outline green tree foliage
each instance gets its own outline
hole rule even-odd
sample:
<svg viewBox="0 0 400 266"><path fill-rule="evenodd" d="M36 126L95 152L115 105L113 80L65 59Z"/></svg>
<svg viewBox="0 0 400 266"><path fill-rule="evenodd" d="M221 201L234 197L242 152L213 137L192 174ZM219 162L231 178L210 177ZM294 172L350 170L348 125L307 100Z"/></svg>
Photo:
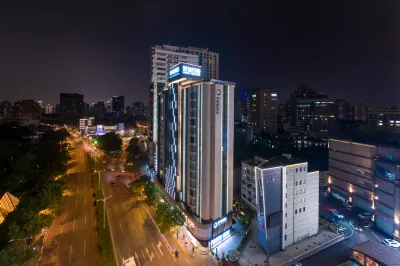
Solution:
<svg viewBox="0 0 400 266"><path fill-rule="evenodd" d="M99 145L102 150L103 150L108 154L113 151L120 151L122 146L122 140L120 136L115 133L106 133L98 138Z"/></svg>
<svg viewBox="0 0 400 266"><path fill-rule="evenodd" d="M146 201L149 205L153 206L157 204L162 197L162 192L159 187L152 183L148 183L148 184L145 188L144 192L146 196Z"/></svg>
<svg viewBox="0 0 400 266"><path fill-rule="evenodd" d="M31 248L17 247L18 248L10 249L4 249L0 251L0 265L15 266L24 265L26 261L34 257L35 253Z"/></svg>
<svg viewBox="0 0 400 266"><path fill-rule="evenodd" d="M166 203L162 202L157 205L156 210L156 223L162 233L165 233L169 231L173 228L178 225L182 226L184 224L185 220L185 219L184 215L180 209L176 207L172 208Z"/></svg>
<svg viewBox="0 0 400 266"><path fill-rule="evenodd" d="M145 190L146 187L149 183L149 178L146 176L141 176L139 179L135 180L132 184L132 191L133 193L139 195L137 194L142 194Z"/></svg>

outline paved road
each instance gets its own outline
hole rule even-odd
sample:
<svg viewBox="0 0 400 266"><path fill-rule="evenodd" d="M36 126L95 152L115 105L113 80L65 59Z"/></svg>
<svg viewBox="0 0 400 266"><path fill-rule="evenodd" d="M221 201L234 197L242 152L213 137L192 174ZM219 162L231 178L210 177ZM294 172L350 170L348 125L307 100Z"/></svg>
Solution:
<svg viewBox="0 0 400 266"><path fill-rule="evenodd" d="M137 197L133 196L130 190L126 188L126 182L125 177L117 180L116 176L123 173L114 173L106 171L101 173L101 181L104 191L105 196L113 195L106 203L106 206L118 261L121 262L129 257L134 256L137 265L190 265L184 258L180 257L176 259L171 253L150 217L145 207ZM115 187L110 187L109 182L113 180L117 183Z"/></svg>
<svg viewBox="0 0 400 266"><path fill-rule="evenodd" d="M90 175L86 153L84 152L81 144L74 143L71 143L75 150L71 151L72 160L71 161L72 166L68 171L66 182L68 189L64 195L62 204L59 210L59 214L54 221L48 232L42 252L41 256L36 265L86 265L84 266L98 265L97 239L95 227L95 216L92 197L93 191L91 185Z"/></svg>
<svg viewBox="0 0 400 266"><path fill-rule="evenodd" d="M302 262L304 266L324 265L325 266L335 266L340 264L348 260L351 254L351 250L350 247L359 243L363 242L367 240L379 242L388 237L386 236L376 228L361 228L364 230L360 232L355 231L351 237L321 252L313 256ZM339 206L335 203L331 201L320 192L320 213L327 212L331 209L336 209L340 211L345 217L344 221L346 224L348 220L352 220L356 221L358 213L363 211L359 210L355 210L349 211L344 206Z"/></svg>

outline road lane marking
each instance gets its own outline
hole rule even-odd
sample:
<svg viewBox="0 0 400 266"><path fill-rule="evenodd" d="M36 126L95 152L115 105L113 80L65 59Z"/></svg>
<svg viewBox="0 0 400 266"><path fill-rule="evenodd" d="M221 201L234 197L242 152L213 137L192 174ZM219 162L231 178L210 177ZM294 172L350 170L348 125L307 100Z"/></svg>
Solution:
<svg viewBox="0 0 400 266"><path fill-rule="evenodd" d="M113 204L114 206L115 211L117 211L115 203Z"/></svg>
<svg viewBox="0 0 400 266"><path fill-rule="evenodd" d="M134 231L134 228L131 220L130 219L130 224L133 231Z"/></svg>
<svg viewBox="0 0 400 266"><path fill-rule="evenodd" d="M139 264L139 266L141 266L139 258L136 252L135 253L135 257Z"/></svg>
<svg viewBox="0 0 400 266"><path fill-rule="evenodd" d="M123 234L123 231L121 223L120 226L122 234Z"/></svg>
<svg viewBox="0 0 400 266"><path fill-rule="evenodd" d="M119 188L117 188L118 193L119 192Z"/></svg>
<svg viewBox="0 0 400 266"><path fill-rule="evenodd" d="M84 255L86 255L86 243L84 239Z"/></svg>
<svg viewBox="0 0 400 266"><path fill-rule="evenodd" d="M71 262L72 252L72 245L70 245L70 250L69 263Z"/></svg>
<svg viewBox="0 0 400 266"><path fill-rule="evenodd" d="M159 257L159 256L155 248L154 244L152 244L154 250L157 255L158 259Z"/></svg>
<svg viewBox="0 0 400 266"><path fill-rule="evenodd" d="M87 221L86 217L86 213L85 216L85 225L86 223L86 219Z"/></svg>
<svg viewBox="0 0 400 266"><path fill-rule="evenodd" d="M77 193L79 190L79 186L77 189Z"/></svg>
<svg viewBox="0 0 400 266"><path fill-rule="evenodd" d="M142 249L141 250L142 254L146 264L147 264L147 259L146 261L145 255Z"/></svg>
<svg viewBox="0 0 400 266"><path fill-rule="evenodd" d="M150 260L150 262L152 262L154 255L155 254L150 255L149 250L148 251L147 247L145 247L146 252Z"/></svg>
<svg viewBox="0 0 400 266"><path fill-rule="evenodd" d="M159 250L159 251L163 257L163 251L162 253L161 248L162 244L160 240L157 246Z"/></svg>
<svg viewBox="0 0 400 266"><path fill-rule="evenodd" d="M75 219L74 217L73 226L73 230L74 232L75 223Z"/></svg>

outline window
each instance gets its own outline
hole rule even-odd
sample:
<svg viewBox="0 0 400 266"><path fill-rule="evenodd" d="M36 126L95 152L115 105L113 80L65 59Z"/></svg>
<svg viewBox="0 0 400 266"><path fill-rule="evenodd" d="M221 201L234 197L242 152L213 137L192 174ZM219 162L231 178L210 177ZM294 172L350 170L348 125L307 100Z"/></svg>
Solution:
<svg viewBox="0 0 400 266"><path fill-rule="evenodd" d="M298 173L298 168L296 168L296 173Z"/></svg>
<svg viewBox="0 0 400 266"><path fill-rule="evenodd" d="M306 179L304 179L303 183L306 184Z"/></svg>
<svg viewBox="0 0 400 266"><path fill-rule="evenodd" d="M285 223L285 229L287 229L287 223Z"/></svg>
<svg viewBox="0 0 400 266"><path fill-rule="evenodd" d="M297 208L295 211L295 214L297 214Z"/></svg>
<svg viewBox="0 0 400 266"><path fill-rule="evenodd" d="M302 172L302 167L299 168L300 172Z"/></svg>
<svg viewBox="0 0 400 266"><path fill-rule="evenodd" d="M299 213L301 213L302 209L301 211L301 207L299 210Z"/></svg>
<svg viewBox="0 0 400 266"><path fill-rule="evenodd" d="M287 207L287 202L285 205L286 209Z"/></svg>
<svg viewBox="0 0 400 266"><path fill-rule="evenodd" d="M286 194L286 199L287 197L287 192Z"/></svg>
<svg viewBox="0 0 400 266"><path fill-rule="evenodd" d="M306 191L305 187L304 189L303 187L303 193L307 192Z"/></svg>
<svg viewBox="0 0 400 266"><path fill-rule="evenodd" d="M285 233L284 240L287 240L287 235Z"/></svg>
<svg viewBox="0 0 400 266"><path fill-rule="evenodd" d="M302 180L300 180L300 185L302 185Z"/></svg>
<svg viewBox="0 0 400 266"><path fill-rule="evenodd" d="M298 185L298 181L296 181L295 183L296 187Z"/></svg>
<svg viewBox="0 0 400 266"><path fill-rule="evenodd" d="M303 167L303 171L306 171L306 167Z"/></svg>
<svg viewBox="0 0 400 266"><path fill-rule="evenodd" d="M285 213L285 219L287 217L287 213Z"/></svg>
<svg viewBox="0 0 400 266"><path fill-rule="evenodd" d="M305 207L303 207L303 213L305 211Z"/></svg>

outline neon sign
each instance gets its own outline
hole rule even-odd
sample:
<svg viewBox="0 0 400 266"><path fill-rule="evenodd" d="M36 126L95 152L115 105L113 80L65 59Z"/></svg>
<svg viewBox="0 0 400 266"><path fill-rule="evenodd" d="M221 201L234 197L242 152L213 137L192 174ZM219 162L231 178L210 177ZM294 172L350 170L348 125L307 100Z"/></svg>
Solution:
<svg viewBox="0 0 400 266"><path fill-rule="evenodd" d="M176 67L170 70L169 72L169 76L170 78L175 76L178 75L180 71L179 72L179 67L180 66Z"/></svg>
<svg viewBox="0 0 400 266"><path fill-rule="evenodd" d="M200 77L201 75L201 70L200 68L192 67L184 65L182 67L182 73L185 74L189 75L196 76Z"/></svg>
<svg viewBox="0 0 400 266"><path fill-rule="evenodd" d="M221 225L227 222L227 217L225 217L221 219L213 224L214 229L215 229Z"/></svg>

